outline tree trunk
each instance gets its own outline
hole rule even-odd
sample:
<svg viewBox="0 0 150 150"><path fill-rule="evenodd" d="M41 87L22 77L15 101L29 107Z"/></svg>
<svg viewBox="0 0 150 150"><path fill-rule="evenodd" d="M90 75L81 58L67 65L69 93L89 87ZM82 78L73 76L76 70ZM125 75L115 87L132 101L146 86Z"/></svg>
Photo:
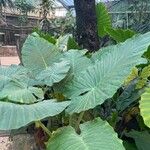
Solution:
<svg viewBox="0 0 150 150"><path fill-rule="evenodd" d="M100 43L98 35L97 26L97 22L95 6L95 0L74 0L74 4L76 12L76 17L77 35L77 40L79 44L80 45L84 48L85 48L92 52L98 50L100 47Z"/></svg>

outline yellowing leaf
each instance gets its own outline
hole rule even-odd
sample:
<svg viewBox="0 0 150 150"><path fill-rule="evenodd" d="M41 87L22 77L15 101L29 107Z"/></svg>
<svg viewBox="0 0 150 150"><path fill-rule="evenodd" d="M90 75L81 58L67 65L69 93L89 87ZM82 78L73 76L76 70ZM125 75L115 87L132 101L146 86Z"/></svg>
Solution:
<svg viewBox="0 0 150 150"><path fill-rule="evenodd" d="M125 85L127 86L131 81L137 77L138 77L138 69L135 67L134 67L129 75L124 82Z"/></svg>
<svg viewBox="0 0 150 150"><path fill-rule="evenodd" d="M140 76L142 78L148 78L150 75L150 65L148 66L144 68L143 68L142 72Z"/></svg>
<svg viewBox="0 0 150 150"><path fill-rule="evenodd" d="M140 79L136 85L136 89L140 89L144 87L146 85L147 81L147 79L141 79L141 81Z"/></svg>

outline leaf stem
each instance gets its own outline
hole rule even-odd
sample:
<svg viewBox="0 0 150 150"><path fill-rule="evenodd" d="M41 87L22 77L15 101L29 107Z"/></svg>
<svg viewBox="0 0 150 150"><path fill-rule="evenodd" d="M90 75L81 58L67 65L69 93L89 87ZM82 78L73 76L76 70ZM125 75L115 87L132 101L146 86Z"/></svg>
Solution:
<svg viewBox="0 0 150 150"><path fill-rule="evenodd" d="M36 125L39 127L41 127L46 134L50 137L52 136L52 134L50 130L40 121L36 121Z"/></svg>
<svg viewBox="0 0 150 150"><path fill-rule="evenodd" d="M80 122L81 122L84 115L84 112L81 112L78 118L75 129L76 129L76 132L79 128Z"/></svg>

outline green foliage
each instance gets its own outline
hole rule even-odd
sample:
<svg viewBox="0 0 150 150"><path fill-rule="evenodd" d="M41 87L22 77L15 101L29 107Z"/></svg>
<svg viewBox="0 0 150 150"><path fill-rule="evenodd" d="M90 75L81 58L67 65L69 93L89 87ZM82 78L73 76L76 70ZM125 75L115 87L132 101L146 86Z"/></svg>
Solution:
<svg viewBox="0 0 150 150"><path fill-rule="evenodd" d="M144 59L142 58L141 57L144 52L144 51L149 45L149 39L146 39L150 36L148 32L147 34L135 37L126 41L124 43L102 49L102 52L100 51L96 53L92 56L92 58L95 62L96 63L92 66L88 67L81 75L76 78L75 78L74 82L69 85L67 91L68 96L71 98L71 103L68 109L69 114L70 113L77 113L93 108L98 105L102 104L106 99L112 97L115 92L122 84L124 80L131 70L133 66L144 62Z"/></svg>
<svg viewBox="0 0 150 150"><path fill-rule="evenodd" d="M6 130L17 129L27 125L44 119L48 122L47 126L39 122L37 126L41 127L50 138L47 146L47 150L52 149L82 149L84 150L89 149L93 150L102 149L107 149L118 150L124 149L120 139L116 135L115 131L111 128L109 124L99 119L91 120L97 117L95 114L90 117L90 113L94 110L96 106L106 103L106 99L111 98L122 85L134 66L146 62L144 58L141 57L149 45L150 43L150 33L133 37L120 44L103 48L97 52L87 57L87 50L69 49L68 47L76 48L72 43L68 46L70 35L62 36L54 41L36 33L32 33L26 40L22 49L22 56L23 66L0 67L0 115L1 121L0 126L0 130ZM117 107L119 111L124 111L130 104L138 99L141 93L137 89L133 90L132 89L134 85L129 86L119 97L120 104L123 108ZM53 119L60 122L55 132L51 133L54 129L51 122ZM143 69L140 76L147 79L147 69ZM147 108L142 104L141 109L143 114L143 107ZM130 80L134 79L135 75L128 79ZM131 102L128 101L131 97ZM124 105L121 103L125 101ZM137 69L135 74L137 75ZM143 103L143 98L141 103L139 104ZM80 123L84 123L81 126Z"/></svg>
<svg viewBox="0 0 150 150"><path fill-rule="evenodd" d="M123 144L126 150L138 150L135 144L136 143L130 143L126 141L123 141Z"/></svg>
<svg viewBox="0 0 150 150"><path fill-rule="evenodd" d="M67 47L68 41L71 36L72 35L66 34L68 35L60 36L57 40L56 45L59 50L62 51L67 51L68 48Z"/></svg>
<svg viewBox="0 0 150 150"><path fill-rule="evenodd" d="M131 30L127 29L128 30L120 29L107 28L105 29L108 34L109 36L110 34L110 38L111 37L118 43L123 42L132 37L135 35L135 32Z"/></svg>
<svg viewBox="0 0 150 150"><path fill-rule="evenodd" d="M36 79L42 82L46 85L51 86L54 84L52 83L57 83L63 79L64 79L66 75L70 68L70 66L68 62L66 61L62 61L64 62L56 63L55 63L51 66L46 68L46 70L42 71L37 75Z"/></svg>
<svg viewBox="0 0 150 150"><path fill-rule="evenodd" d="M29 86L26 84L22 82L10 82L10 83L6 85L3 89L0 94L0 99L5 99L5 98L12 102L17 103L21 103L28 104L36 102L41 100L44 99L44 94L41 88L40 88ZM38 100L36 99L37 97L38 99Z"/></svg>
<svg viewBox="0 0 150 150"><path fill-rule="evenodd" d="M60 91L63 92L63 93L66 97L68 95L65 94L68 90L67 86L69 85L71 81L73 81L75 77L79 76L85 69L86 71L86 68L92 64L91 60L85 56L86 51L84 50L70 50L66 53L64 53L63 59L64 61L68 61L70 64L70 69L67 75L62 81L60 84L56 85L55 84L55 89L60 92Z"/></svg>
<svg viewBox="0 0 150 150"><path fill-rule="evenodd" d="M33 33L32 35L37 36L39 36L44 39L53 44L56 44L56 39L54 37L47 33L45 34L37 29L35 29L34 28Z"/></svg>
<svg viewBox="0 0 150 150"><path fill-rule="evenodd" d="M149 62L150 60L150 46L149 46L147 51L143 54L143 58L144 56Z"/></svg>
<svg viewBox="0 0 150 150"><path fill-rule="evenodd" d="M81 49L78 44L75 40L74 38L70 37L69 36L67 47L68 50L73 49Z"/></svg>
<svg viewBox="0 0 150 150"><path fill-rule="evenodd" d="M22 81L26 79L27 77L27 70L24 68L20 66L17 66L13 65L8 68L9 67L0 67L0 90L2 90L6 84L7 84L11 81L17 80L21 81L20 80Z"/></svg>
<svg viewBox="0 0 150 150"><path fill-rule="evenodd" d="M126 30L122 29L117 29L113 28L111 22L111 18L108 12L107 8L104 3L101 3L101 2L97 4L96 7L97 23L98 33L99 37L103 38L104 36L108 35L118 43L121 42L123 42L132 37L136 34L134 31L127 29Z"/></svg>
<svg viewBox="0 0 150 150"><path fill-rule="evenodd" d="M104 3L98 3L96 6L97 21L98 31L98 35L101 37L105 37L103 36L107 35L107 33L105 29L107 28L111 28L111 22L110 15L108 13L106 6L105 7Z"/></svg>
<svg viewBox="0 0 150 150"><path fill-rule="evenodd" d="M54 116L60 113L68 106L69 102L61 102L59 103L51 99L52 100L47 100L40 102L28 105L24 104L17 104L9 102L5 101L7 102L1 100L0 103L0 116L1 120L0 127L1 130L6 130L17 129L26 125L33 122L34 121L38 121L47 117Z"/></svg>
<svg viewBox="0 0 150 150"><path fill-rule="evenodd" d="M140 106L141 114L143 117L145 123L149 128L150 126L150 115L149 117L150 109L150 88L148 88L146 89L144 94L142 94L140 102Z"/></svg>
<svg viewBox="0 0 150 150"><path fill-rule="evenodd" d="M125 85L127 85L133 80L138 77L138 70L135 66L131 71L131 72L124 82Z"/></svg>
<svg viewBox="0 0 150 150"><path fill-rule="evenodd" d="M140 73L139 78L140 78L136 86L137 89L141 89L142 88L146 85L147 85L148 81L148 77L150 76L150 65L147 66L142 69L141 75Z"/></svg>
<svg viewBox="0 0 150 150"><path fill-rule="evenodd" d="M27 39L23 46L22 53L22 59L24 66L32 71L35 75L39 73L44 70L45 70L55 62L58 62L61 55L60 51L56 48L56 46L52 44L40 37L36 37L32 35L30 35Z"/></svg>
<svg viewBox="0 0 150 150"><path fill-rule="evenodd" d="M122 93L117 99L116 104L117 111L122 112L129 108L130 108L131 104L135 103L136 101L137 103L141 95L144 91L143 89L138 90L136 89L137 81L135 80L131 82L130 83L127 87L126 85L126 87Z"/></svg>
<svg viewBox="0 0 150 150"><path fill-rule="evenodd" d="M149 150L149 148L150 134L146 131L140 132L136 131L132 131L128 133L127 136L133 138L135 141L136 145L138 149L139 150Z"/></svg>
<svg viewBox="0 0 150 150"><path fill-rule="evenodd" d="M54 133L52 137L49 141L48 143L47 150L55 150L53 149L62 150L68 149L71 150L87 150L85 149L94 150L124 150L121 140L118 139L116 134L113 129L109 126L109 124L105 122L100 119L95 119L94 121L88 122L81 125L80 124L81 134L79 135L77 134L74 129L70 126L60 129Z"/></svg>

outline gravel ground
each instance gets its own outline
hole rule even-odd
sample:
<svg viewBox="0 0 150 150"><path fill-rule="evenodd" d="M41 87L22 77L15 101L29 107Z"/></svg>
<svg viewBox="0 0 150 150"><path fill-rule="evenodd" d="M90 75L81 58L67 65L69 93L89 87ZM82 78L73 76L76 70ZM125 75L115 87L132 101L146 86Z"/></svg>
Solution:
<svg viewBox="0 0 150 150"><path fill-rule="evenodd" d="M10 137L0 137L0 150L13 150L12 147L12 143L9 138Z"/></svg>
<svg viewBox="0 0 150 150"><path fill-rule="evenodd" d="M11 139L7 136L8 137L4 136L0 136L0 150L39 150L36 145L35 140L33 135L27 134L18 134L20 135L16 135L11 138L13 139Z"/></svg>

